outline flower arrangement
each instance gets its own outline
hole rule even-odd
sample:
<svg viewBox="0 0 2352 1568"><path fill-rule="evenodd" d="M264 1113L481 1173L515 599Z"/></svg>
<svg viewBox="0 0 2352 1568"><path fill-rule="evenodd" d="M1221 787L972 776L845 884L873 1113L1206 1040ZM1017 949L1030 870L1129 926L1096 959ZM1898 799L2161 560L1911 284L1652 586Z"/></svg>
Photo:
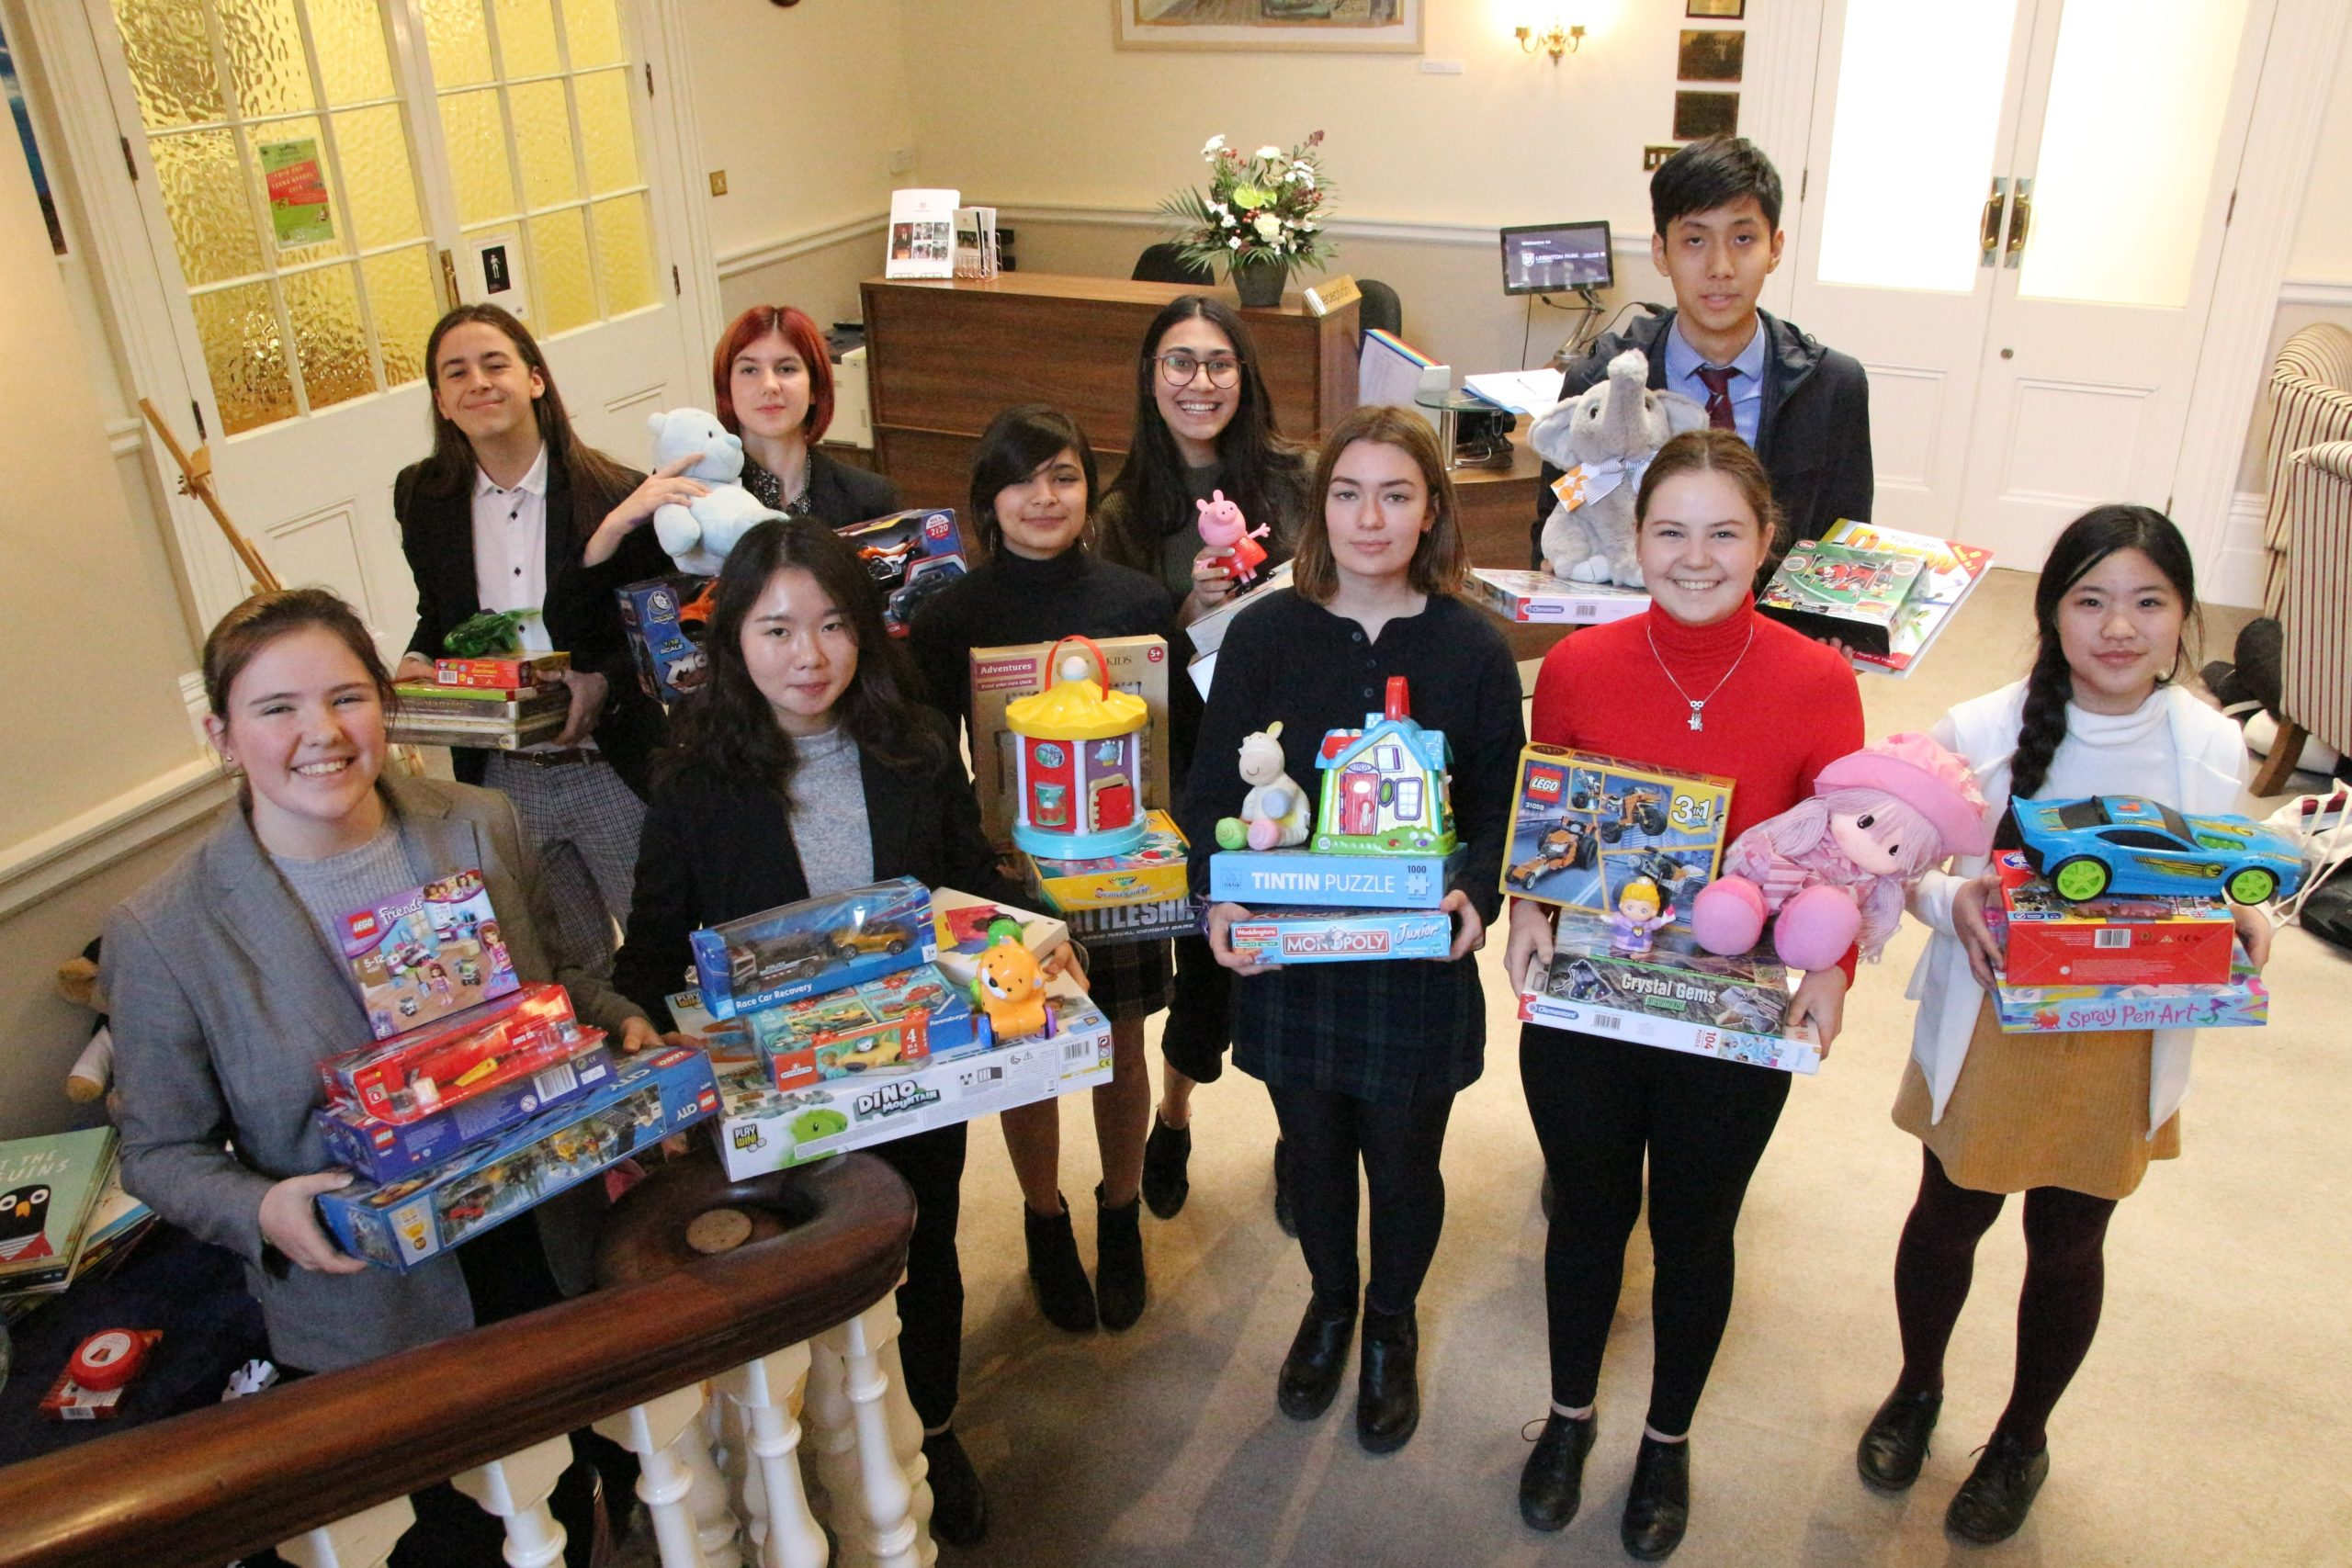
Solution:
<svg viewBox="0 0 2352 1568"><path fill-rule="evenodd" d="M1329 260L1333 251L1321 228L1330 190L1323 177L1318 155L1324 133L1318 130L1287 152L1270 144L1247 156L1227 145L1225 135L1213 136L1201 151L1212 172L1207 193L1186 189L1166 199L1159 211L1173 224L1170 236L1187 262L1212 268L1220 265L1236 276L1266 268L1278 277L1295 267L1319 267Z"/></svg>

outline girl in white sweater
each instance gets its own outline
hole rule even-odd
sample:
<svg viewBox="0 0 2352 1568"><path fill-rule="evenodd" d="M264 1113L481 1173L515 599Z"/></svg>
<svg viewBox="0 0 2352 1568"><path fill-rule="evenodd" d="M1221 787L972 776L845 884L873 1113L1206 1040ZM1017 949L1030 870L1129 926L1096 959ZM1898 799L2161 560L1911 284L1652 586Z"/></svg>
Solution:
<svg viewBox="0 0 2352 1568"><path fill-rule="evenodd" d="M2048 1471L2044 1423L2091 1345L2102 1305L2104 1234L2116 1202L2137 1188L2150 1158L2177 1157L2192 1030L2007 1036L1997 1029L1986 994L2002 964L1984 911L1998 883L1984 859L1962 859L1954 873L1930 872L1917 887L1910 908L1934 932L1907 991L1918 1004L1912 1054L1893 1118L1923 1142L1923 1180L1896 1256L1895 1292L1905 1361L1899 1380L1860 1439L1857 1466L1871 1487L1899 1492L1917 1479L1942 1400L1944 1351L1968 1292L1975 1247L2013 1192L2023 1192L2028 1262L2018 1314L2018 1362L2010 1401L1975 1467L1949 1506L1946 1528L1967 1541L1993 1542L2016 1533ZM2192 813L2230 812L2239 802L2245 756L2237 727L2178 685L2184 625L2196 612L2191 557L2176 525L2147 507L2111 504L2089 511L2063 532L2049 554L2035 594L2040 651L2027 679L1953 707L1931 733L1974 769L1994 821L2013 796L2059 798L2139 793ZM2259 912L2233 906L2242 939L2257 968L2267 954L2269 927Z"/></svg>

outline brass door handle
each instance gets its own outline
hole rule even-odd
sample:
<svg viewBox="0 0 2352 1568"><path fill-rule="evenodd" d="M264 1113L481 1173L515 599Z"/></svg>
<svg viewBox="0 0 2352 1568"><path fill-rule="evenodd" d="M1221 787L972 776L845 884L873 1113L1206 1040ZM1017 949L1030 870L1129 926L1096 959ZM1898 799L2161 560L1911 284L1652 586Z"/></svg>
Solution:
<svg viewBox="0 0 2352 1568"><path fill-rule="evenodd" d="M2005 265L2012 270L2019 266L2022 254L2029 241L2031 218L2031 178L2019 177L2011 205L2005 255Z"/></svg>
<svg viewBox="0 0 2352 1568"><path fill-rule="evenodd" d="M1980 223L1981 265L1992 266L1999 251L2002 232L2002 218L2007 185L2007 177L1996 175L1992 177L1990 192L1984 206Z"/></svg>

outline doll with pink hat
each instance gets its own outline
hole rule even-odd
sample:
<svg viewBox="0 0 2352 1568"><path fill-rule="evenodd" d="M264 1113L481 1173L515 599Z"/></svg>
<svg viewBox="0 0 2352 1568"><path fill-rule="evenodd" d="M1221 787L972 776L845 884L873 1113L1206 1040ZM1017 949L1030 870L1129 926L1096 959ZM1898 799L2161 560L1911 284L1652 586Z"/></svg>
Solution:
<svg viewBox="0 0 2352 1568"><path fill-rule="evenodd" d="M1834 965L1858 941L1861 956L1873 959L1898 926L1908 885L1952 853L1987 853L1991 831L1973 774L1962 761L1925 735L1903 732L1835 760L1816 775L1814 797L1745 831L1724 854L1723 874L1694 898L1690 923L1700 945L1715 953L1742 953L1756 946L1768 916L1777 914L1773 942L1781 960L1809 971Z"/></svg>

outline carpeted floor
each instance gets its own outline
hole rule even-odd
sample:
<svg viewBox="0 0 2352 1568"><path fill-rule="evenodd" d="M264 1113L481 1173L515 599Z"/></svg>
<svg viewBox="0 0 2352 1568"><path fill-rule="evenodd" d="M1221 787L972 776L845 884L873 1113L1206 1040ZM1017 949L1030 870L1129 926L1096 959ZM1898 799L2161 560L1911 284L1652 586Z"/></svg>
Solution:
<svg viewBox="0 0 2352 1568"><path fill-rule="evenodd" d="M2352 1013L2352 964L2313 938L2282 932L2270 971L2278 1020L2266 1031L2208 1033L2185 1116L2185 1158L2155 1169L2113 1223L2102 1337L2052 1424L2052 1474L2023 1534L1994 1550L1957 1546L1941 1532L1942 1510L2006 1398L2022 1250L2013 1206L1981 1250L1974 1296L1954 1339L1943 1425L1921 1483L1904 1499L1872 1495L1854 1477L1853 1443L1898 1366L1889 1277L1896 1235L1918 1177L1918 1145L1887 1120L1911 1030L1902 989L1923 937L1910 925L1849 998L1847 1031L1820 1076L1799 1083L1746 1205L1739 1301L1693 1436L1694 1518L1677 1564L2027 1562L2063 1565L2352 1562L2352 1426L2343 1420L2352 1322L2346 1184L2327 1141L2352 1118L2339 1007ZM1272 1116L1261 1087L1233 1072L1197 1096L1191 1202L1172 1222L1145 1221L1154 1304L1133 1331L1069 1337L1038 1317L1023 1269L1019 1195L994 1127L976 1128L961 1235L969 1299L961 1432L989 1488L994 1525L983 1546L942 1559L978 1564L1481 1564L1623 1562L1616 1525L1646 1395L1649 1334L1647 1245L1637 1233L1600 1402L1584 1513L1558 1537L1525 1529L1514 1507L1524 1425L1546 1408L1538 1157L1516 1078L1517 1035L1496 943L1487 949L1488 1070L1459 1100L1446 1153L1449 1224L1420 1307L1424 1418L1408 1449L1377 1460L1355 1446L1348 1392L1318 1423L1297 1425L1274 1409L1274 1375L1307 1293L1303 1262L1270 1216ZM2029 654L2030 576L2001 571L1981 592L1914 680L1863 682L1871 735L1926 727L1952 702L2015 677ZM1086 1106L1065 1100L1066 1189L1091 1261L1095 1157ZM2225 652L2244 613L2213 612L2205 646Z"/></svg>

